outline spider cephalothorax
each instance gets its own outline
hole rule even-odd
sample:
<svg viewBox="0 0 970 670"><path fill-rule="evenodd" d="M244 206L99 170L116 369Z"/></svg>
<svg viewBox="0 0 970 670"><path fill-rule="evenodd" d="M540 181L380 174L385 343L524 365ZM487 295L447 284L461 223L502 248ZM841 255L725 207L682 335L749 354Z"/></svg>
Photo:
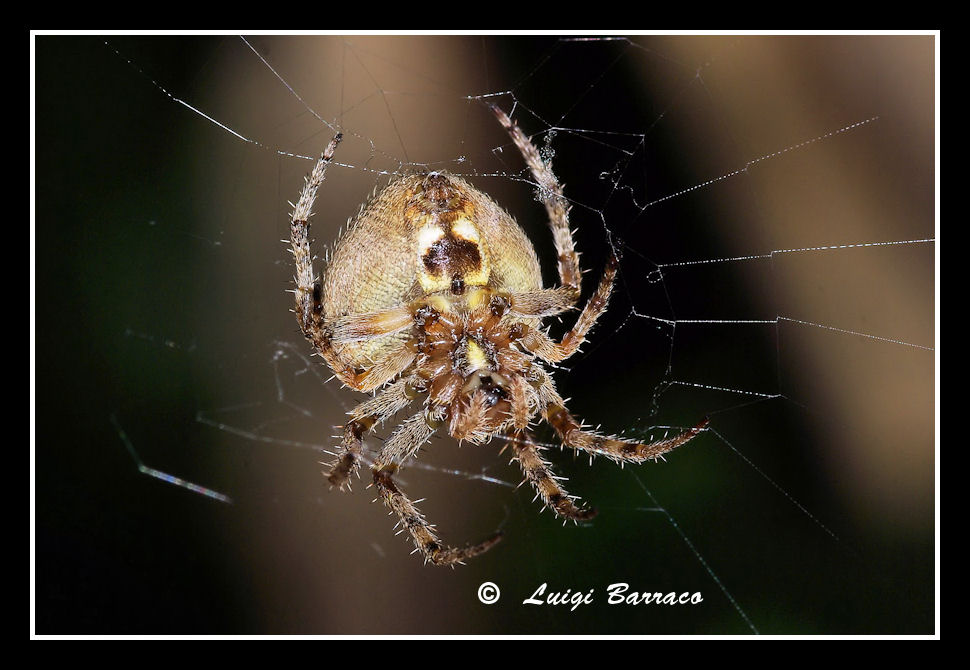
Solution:
<svg viewBox="0 0 970 670"><path fill-rule="evenodd" d="M571 416L542 363L561 361L575 353L608 303L619 262L615 253L610 257L599 284L571 330L556 342L540 327L543 318L571 310L579 297L580 269L568 222L568 207L559 184L528 138L497 107L492 109L522 153L536 181L548 214L558 257L560 288L543 289L538 259L530 241L512 218L486 195L458 177L440 173L416 174L395 179L366 205L335 243L323 282L314 277L309 247L308 221L315 196L341 137L336 135L310 175L291 218L291 241L296 264L296 313L303 332L342 382L359 391L378 393L351 411L338 457L327 476L331 484L342 488L360 465L363 437L375 426L419 400L423 407L404 421L385 442L372 467L374 483L427 560L437 564L453 564L487 550L500 539L498 535L464 549L443 546L426 521L392 478L437 429L445 430L456 439L480 444L499 434L507 439L526 477L556 515L575 520L592 518L596 511L578 507L559 484L528 434L529 425L539 416L555 429L564 445L624 462L641 462L658 457L699 434L706 422L678 435L645 445L589 432Z"/></svg>

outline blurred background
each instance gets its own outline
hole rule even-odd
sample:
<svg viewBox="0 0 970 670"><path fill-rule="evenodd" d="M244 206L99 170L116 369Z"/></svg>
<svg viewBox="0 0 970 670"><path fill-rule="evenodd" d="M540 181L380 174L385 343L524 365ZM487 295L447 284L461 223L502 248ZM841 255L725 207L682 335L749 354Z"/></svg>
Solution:
<svg viewBox="0 0 970 670"><path fill-rule="evenodd" d="M934 199L934 39L920 36L643 37L581 40L540 37L142 37L38 36L35 42L36 437L34 446L35 622L40 634L785 634L930 633L934 632L935 364ZM481 101L500 104L550 157L569 197L590 293L612 238L624 251L619 290L583 352L554 374L575 415L638 439L710 417L712 429L661 463L623 469L556 450L547 454L574 494L601 510L594 523L565 528L540 507L498 441L479 448L436 437L401 479L448 543L463 545L502 528L506 539L492 551L455 570L425 567L362 480L350 495L328 491L320 466L345 415L363 396L338 387L297 331L291 308L287 218L305 175L337 129L345 138L317 201L313 230L319 255L368 196L392 175L427 168L465 175L512 213L537 245L547 285L557 282L551 238L519 155ZM618 581L637 591L702 593L698 606L608 606L605 587ZM521 604L543 582L550 591L594 591L594 604L576 609ZM207 496L138 471L140 464L217 493ZM502 588L499 603L483 605L475 594L485 580Z"/></svg>

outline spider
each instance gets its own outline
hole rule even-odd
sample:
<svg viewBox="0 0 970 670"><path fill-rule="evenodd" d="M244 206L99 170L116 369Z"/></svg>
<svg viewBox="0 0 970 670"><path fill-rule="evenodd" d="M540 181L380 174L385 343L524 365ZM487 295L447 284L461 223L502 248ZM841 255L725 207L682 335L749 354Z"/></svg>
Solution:
<svg viewBox="0 0 970 670"><path fill-rule="evenodd" d="M315 277L310 249L309 222L315 197L342 136L336 134L308 176L290 221L292 251L295 261L295 312L302 332L344 385L374 395L349 413L337 459L330 465L328 481L343 490L362 461L362 441L369 431L422 397L424 405L392 431L370 468L374 484L426 561L438 565L452 565L486 552L502 538L499 531L478 544L448 547L395 481L395 474L439 428L460 441L483 443L498 435L505 437L524 474L546 506L559 517L577 522L595 517L595 509L579 506L560 484L531 437L529 427L539 416L554 429L563 445L620 462L643 463L686 443L706 428L707 421L673 437L645 445L588 431L570 414L542 363L558 363L574 354L607 306L620 260L613 250L597 287L570 330L557 342L541 328L542 319L572 310L580 297L581 271L568 220L569 207L560 184L529 138L496 105L489 106L525 159L547 212L558 259L559 287L543 288L536 251L517 222L488 196L458 177L435 171L396 178L369 201L334 244L324 279Z"/></svg>

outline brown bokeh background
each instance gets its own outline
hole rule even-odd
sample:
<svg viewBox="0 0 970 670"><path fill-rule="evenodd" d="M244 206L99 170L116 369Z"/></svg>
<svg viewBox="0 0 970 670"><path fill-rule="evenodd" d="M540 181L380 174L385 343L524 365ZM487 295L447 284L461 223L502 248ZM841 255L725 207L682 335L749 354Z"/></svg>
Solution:
<svg viewBox="0 0 970 670"><path fill-rule="evenodd" d="M934 43L932 37L648 37L588 44L542 37L260 37L248 41L301 97L294 96L239 38L37 38L37 264L36 613L40 633L634 633L925 633L933 631L935 417L934 243L777 253L785 250L934 238ZM617 298L587 349L556 378L577 414L605 429L643 435L652 425L688 425L710 415L713 431L662 464L627 470L552 454L570 489L602 510L591 527L563 529L534 503L496 443L479 449L434 439L420 459L436 471L408 470L406 486L449 542L472 541L502 527L507 539L487 555L456 571L424 567L361 482L351 496L326 491L318 463L344 413L361 398L336 386L307 349L288 310L287 200L294 200L311 162L275 150L315 157L338 126L346 135L315 209L318 253L386 175L423 166L466 174L514 214L536 242L549 284L556 280L548 233L512 148L477 96L490 93L541 145L550 134L556 171L567 187L584 264L597 277L610 237L625 250ZM705 605L691 609L606 607L604 588L620 580L639 590L702 591ZM227 506L140 475L110 419L115 418L146 464L230 495ZM596 590L599 603L576 611L524 606L521 601L544 581L553 589ZM491 608L477 602L476 589L486 579L500 585L504 598ZM165 91L232 129L244 140L194 113ZM444 472L451 469L495 478L494 484ZM685 261L738 257L749 259L690 266Z"/></svg>

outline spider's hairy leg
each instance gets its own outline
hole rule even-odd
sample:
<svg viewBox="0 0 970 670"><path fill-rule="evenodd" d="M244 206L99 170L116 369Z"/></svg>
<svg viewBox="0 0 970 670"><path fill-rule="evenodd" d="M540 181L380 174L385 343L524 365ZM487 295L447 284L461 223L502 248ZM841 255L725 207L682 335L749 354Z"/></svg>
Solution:
<svg viewBox="0 0 970 670"><path fill-rule="evenodd" d="M619 255L613 250L607 263L596 291L590 298L573 327L563 337L561 342L556 342L543 332L534 328L529 328L519 341L521 345L537 356L549 362L559 362L573 355L585 340L586 336L599 318L606 310L613 288L619 261Z"/></svg>
<svg viewBox="0 0 970 670"><path fill-rule="evenodd" d="M396 333L412 325L414 318L410 305L401 305L396 307L379 311L345 316L334 320L332 342L339 344L364 340L379 336Z"/></svg>
<svg viewBox="0 0 970 670"><path fill-rule="evenodd" d="M460 441L468 439L473 442L482 442L497 428L489 422L488 411L489 407L487 395L479 389L462 401L453 405L450 417L448 432L456 439Z"/></svg>
<svg viewBox="0 0 970 670"><path fill-rule="evenodd" d="M706 418L697 425L677 435L646 444L600 435L594 432L583 430L580 424L566 409L564 405L551 403L543 410L543 417L553 428L566 446L585 451L591 454L605 456L618 462L641 463L651 459L655 459L686 443L705 430L709 422Z"/></svg>
<svg viewBox="0 0 970 670"><path fill-rule="evenodd" d="M413 342L409 341L393 349L375 361L365 370L358 371L344 362L334 348L329 339L321 342L314 340L314 345L339 380L357 391L368 393L377 389L407 370L417 357Z"/></svg>
<svg viewBox="0 0 970 670"><path fill-rule="evenodd" d="M574 308L575 304L579 297L579 290L573 287L566 286L550 289L541 289L534 291L509 295L509 312L517 316L530 317L543 317L556 315Z"/></svg>
<svg viewBox="0 0 970 670"><path fill-rule="evenodd" d="M413 342L407 342L380 358L364 371L354 373L353 378L347 383L354 388L362 392L371 392L393 379L406 370L415 361L416 353Z"/></svg>
<svg viewBox="0 0 970 670"><path fill-rule="evenodd" d="M407 342L385 354L365 370L357 370L342 359L338 351L334 348L331 337L322 327L311 340L316 350L324 359L333 372L335 377L348 386L360 392L369 393L386 384L408 368L415 359L415 352L412 344Z"/></svg>
<svg viewBox="0 0 970 670"><path fill-rule="evenodd" d="M398 516L399 522L410 534L417 550L423 553L426 560L436 565L454 565L485 552L501 539L501 533L495 533L481 543L460 548L455 548L444 545L433 531L433 526L429 524L414 504L395 483L393 476L403 462L407 461L430 436L444 416L435 415L433 407L414 415L404 422L386 442L372 468L374 482L378 489L385 504Z"/></svg>
<svg viewBox="0 0 970 670"><path fill-rule="evenodd" d="M433 434L440 420L431 407L420 411L402 422L386 441L381 449L373 467L377 469L387 466L399 467L413 456Z"/></svg>
<svg viewBox="0 0 970 670"><path fill-rule="evenodd" d="M292 252L294 256L296 271L295 282L296 286L295 293L297 319L303 332L308 339L316 340L316 333L320 328L320 318L322 312L320 286L314 275L309 236L309 220L317 192L325 177L327 168L331 162L342 135L338 133L331 141L307 177L300 197L291 214L290 227Z"/></svg>
<svg viewBox="0 0 970 670"><path fill-rule="evenodd" d="M539 195L546 208L558 256L558 269L561 283L566 287L571 287L578 292L581 280L579 261L568 220L569 207L563 193L562 187L555 176L549 164L545 162L532 142L510 118L501 109L494 105L490 105L491 110L516 144L539 187Z"/></svg>
<svg viewBox="0 0 970 670"><path fill-rule="evenodd" d="M348 484L351 477L358 469L362 453L362 439L374 426L378 425L408 405L416 395L413 390L415 382L414 378L408 377L399 380L372 398L358 405L350 414L351 419L343 428L343 438L337 460L330 464L330 470L327 477L330 484L343 490Z"/></svg>
<svg viewBox="0 0 970 670"><path fill-rule="evenodd" d="M497 532L479 544L456 548L443 545L426 520L411 500L403 493L394 481L395 466L389 466L379 469L374 469L374 481L386 505L397 514L400 522L411 536L417 550L425 556L425 560L435 565L453 565L482 554L501 540L502 532Z"/></svg>
<svg viewBox="0 0 970 670"><path fill-rule="evenodd" d="M368 314L331 324L323 320L322 287L314 272L310 248L309 221L316 195L342 136L338 134L333 138L307 178L299 199L293 210L290 223L291 245L296 267L295 284L295 310L301 330L342 382L362 392L369 392L379 387L405 370L414 358L413 349L406 346L389 353L366 371L360 373L342 359L334 344L335 332L350 341L362 336L385 334L399 331L410 324L410 314L405 307Z"/></svg>
<svg viewBox="0 0 970 670"><path fill-rule="evenodd" d="M350 386L358 388L356 370L342 360L333 345L331 329L323 323L322 287L313 270L313 261L310 248L309 221L318 189L324 181L327 169L343 136L338 133L331 141L307 177L299 199L294 207L290 220L291 246L295 264L295 313L302 332L324 358L339 379Z"/></svg>
<svg viewBox="0 0 970 670"><path fill-rule="evenodd" d="M376 422L373 417L368 416L348 422L344 427L344 433L340 451L336 460L330 464L330 468L327 479L331 486L342 490L349 489L351 477L358 469L362 453L362 438L373 426Z"/></svg>
<svg viewBox="0 0 970 670"><path fill-rule="evenodd" d="M512 374L510 378L509 391L513 425L517 429L523 429L527 428L535 407L539 404L539 397L535 390L531 387L522 374Z"/></svg>
<svg viewBox="0 0 970 670"><path fill-rule="evenodd" d="M515 458L519 463L527 480L531 483L544 502L557 516L576 521L589 520L596 516L597 510L590 508L581 508L574 504L573 499L560 485L550 468L549 463L542 458L530 434L525 430L513 432L509 438Z"/></svg>

